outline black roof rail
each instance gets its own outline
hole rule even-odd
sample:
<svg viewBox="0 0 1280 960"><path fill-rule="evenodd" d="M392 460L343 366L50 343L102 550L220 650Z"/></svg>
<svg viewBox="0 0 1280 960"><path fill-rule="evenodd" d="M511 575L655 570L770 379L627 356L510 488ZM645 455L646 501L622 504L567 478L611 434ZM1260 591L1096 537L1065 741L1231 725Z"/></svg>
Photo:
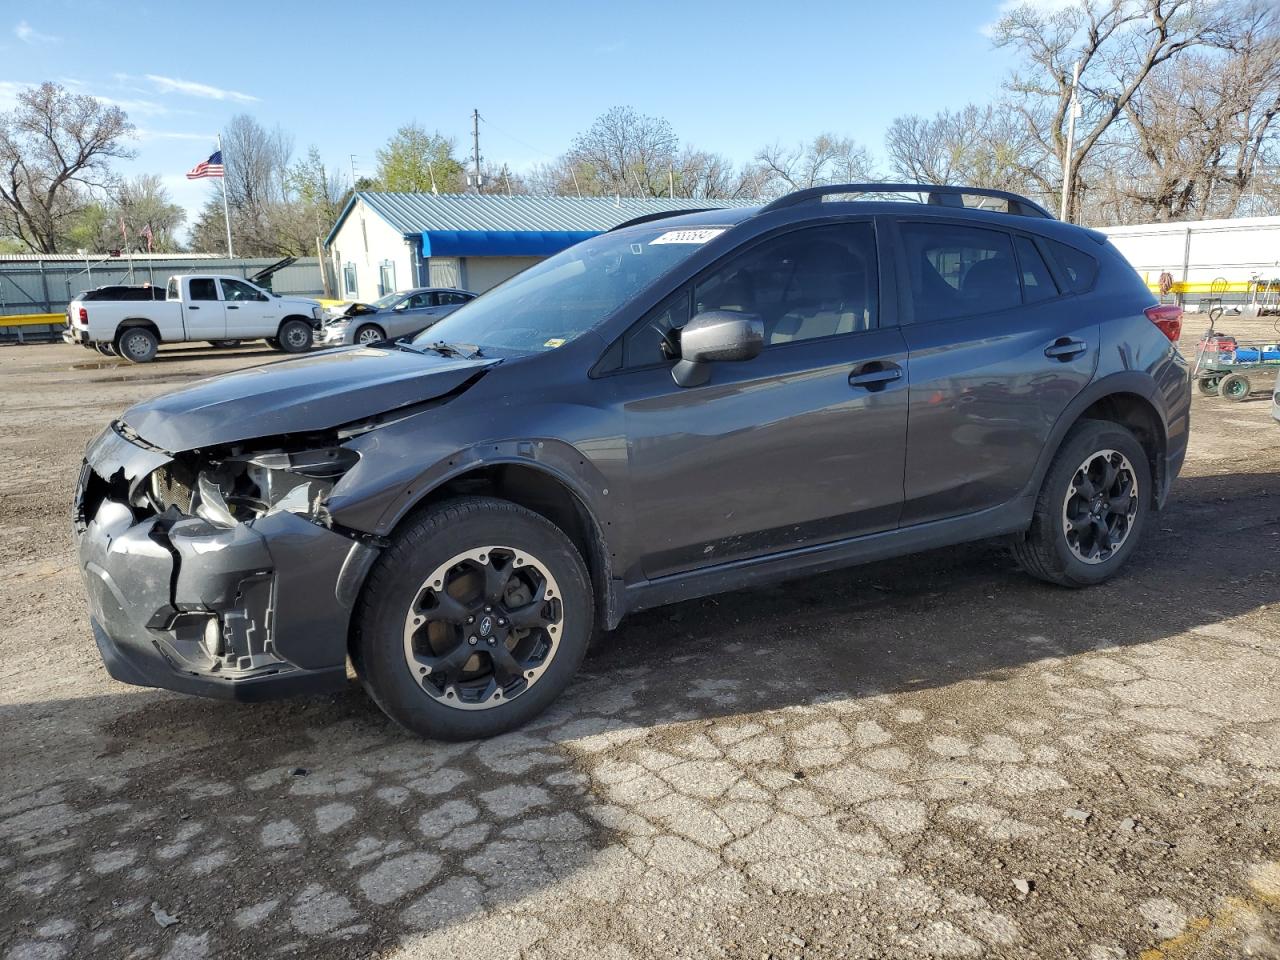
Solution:
<svg viewBox="0 0 1280 960"><path fill-rule="evenodd" d="M844 194L877 193L914 193L926 195L928 205L963 207L963 197L969 195L1006 200L1010 214L1055 219L1051 213L1026 197L1006 191L995 189L949 185L897 183L853 183L818 186L797 190L773 201L761 209L761 214L812 202L820 202L824 196Z"/></svg>
<svg viewBox="0 0 1280 960"><path fill-rule="evenodd" d="M635 217L616 225L605 232L613 232L625 228L670 217L704 212L721 208L713 207L706 208L692 208L653 212Z"/></svg>

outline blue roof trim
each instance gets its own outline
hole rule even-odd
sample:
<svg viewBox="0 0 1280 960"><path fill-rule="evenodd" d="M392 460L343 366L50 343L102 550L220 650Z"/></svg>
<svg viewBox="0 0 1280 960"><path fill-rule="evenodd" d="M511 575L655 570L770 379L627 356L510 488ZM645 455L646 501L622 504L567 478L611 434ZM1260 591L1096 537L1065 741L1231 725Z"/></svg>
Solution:
<svg viewBox="0 0 1280 960"><path fill-rule="evenodd" d="M477 256L550 256L586 239L599 235L603 231L457 231L431 230L422 232L422 254L424 258L438 256L458 257Z"/></svg>

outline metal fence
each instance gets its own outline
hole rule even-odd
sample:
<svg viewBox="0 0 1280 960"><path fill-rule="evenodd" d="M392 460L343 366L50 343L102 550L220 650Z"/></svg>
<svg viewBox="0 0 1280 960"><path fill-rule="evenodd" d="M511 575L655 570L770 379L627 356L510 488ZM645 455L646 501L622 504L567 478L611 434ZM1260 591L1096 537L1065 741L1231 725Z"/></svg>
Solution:
<svg viewBox="0 0 1280 960"><path fill-rule="evenodd" d="M22 258L0 260L0 317L36 313L60 313L85 290L109 284L141 284L166 285L172 275L208 273L247 277L278 261L272 258L232 259L187 256L170 258L134 258L131 264L127 259L87 260ZM323 296L323 285L318 258L302 258L275 273L271 279L271 288L276 294Z"/></svg>

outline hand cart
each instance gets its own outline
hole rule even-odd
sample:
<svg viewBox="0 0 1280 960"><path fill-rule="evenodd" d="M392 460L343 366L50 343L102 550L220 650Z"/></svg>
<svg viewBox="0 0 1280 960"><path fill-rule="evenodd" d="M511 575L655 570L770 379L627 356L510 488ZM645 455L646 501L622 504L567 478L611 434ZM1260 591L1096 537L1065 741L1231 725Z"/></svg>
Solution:
<svg viewBox="0 0 1280 960"><path fill-rule="evenodd" d="M1274 389L1280 370L1280 344L1275 340L1240 340L1228 334L1216 332L1213 327L1218 317L1211 315L1210 326L1198 343L1191 376L1201 394L1207 396L1219 396L1237 403L1245 399L1253 392L1263 388ZM1280 320L1275 326L1280 335Z"/></svg>

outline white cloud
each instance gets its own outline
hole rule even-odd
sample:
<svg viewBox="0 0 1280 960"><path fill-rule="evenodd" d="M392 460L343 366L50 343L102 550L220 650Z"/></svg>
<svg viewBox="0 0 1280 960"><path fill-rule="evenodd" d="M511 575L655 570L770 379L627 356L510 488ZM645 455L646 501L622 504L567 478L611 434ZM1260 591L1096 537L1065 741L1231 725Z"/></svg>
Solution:
<svg viewBox="0 0 1280 960"><path fill-rule="evenodd" d="M160 140L179 141L198 141L212 144L216 142L216 134L185 132L161 131L139 128L134 131L134 138L140 141L156 141Z"/></svg>
<svg viewBox="0 0 1280 960"><path fill-rule="evenodd" d="M17 39L26 44L34 46L51 44L59 42L60 38L52 35L41 33L31 26L28 21L22 20L15 27L13 32Z"/></svg>
<svg viewBox="0 0 1280 960"><path fill-rule="evenodd" d="M116 106L124 110L127 114L155 116L165 115L170 112L168 108L153 101L138 99L119 99L103 95L89 94L101 103L111 106Z"/></svg>
<svg viewBox="0 0 1280 960"><path fill-rule="evenodd" d="M146 78L156 90L162 93L177 93L200 98L223 101L256 102L258 98L251 95L206 84L169 77L147 74Z"/></svg>

